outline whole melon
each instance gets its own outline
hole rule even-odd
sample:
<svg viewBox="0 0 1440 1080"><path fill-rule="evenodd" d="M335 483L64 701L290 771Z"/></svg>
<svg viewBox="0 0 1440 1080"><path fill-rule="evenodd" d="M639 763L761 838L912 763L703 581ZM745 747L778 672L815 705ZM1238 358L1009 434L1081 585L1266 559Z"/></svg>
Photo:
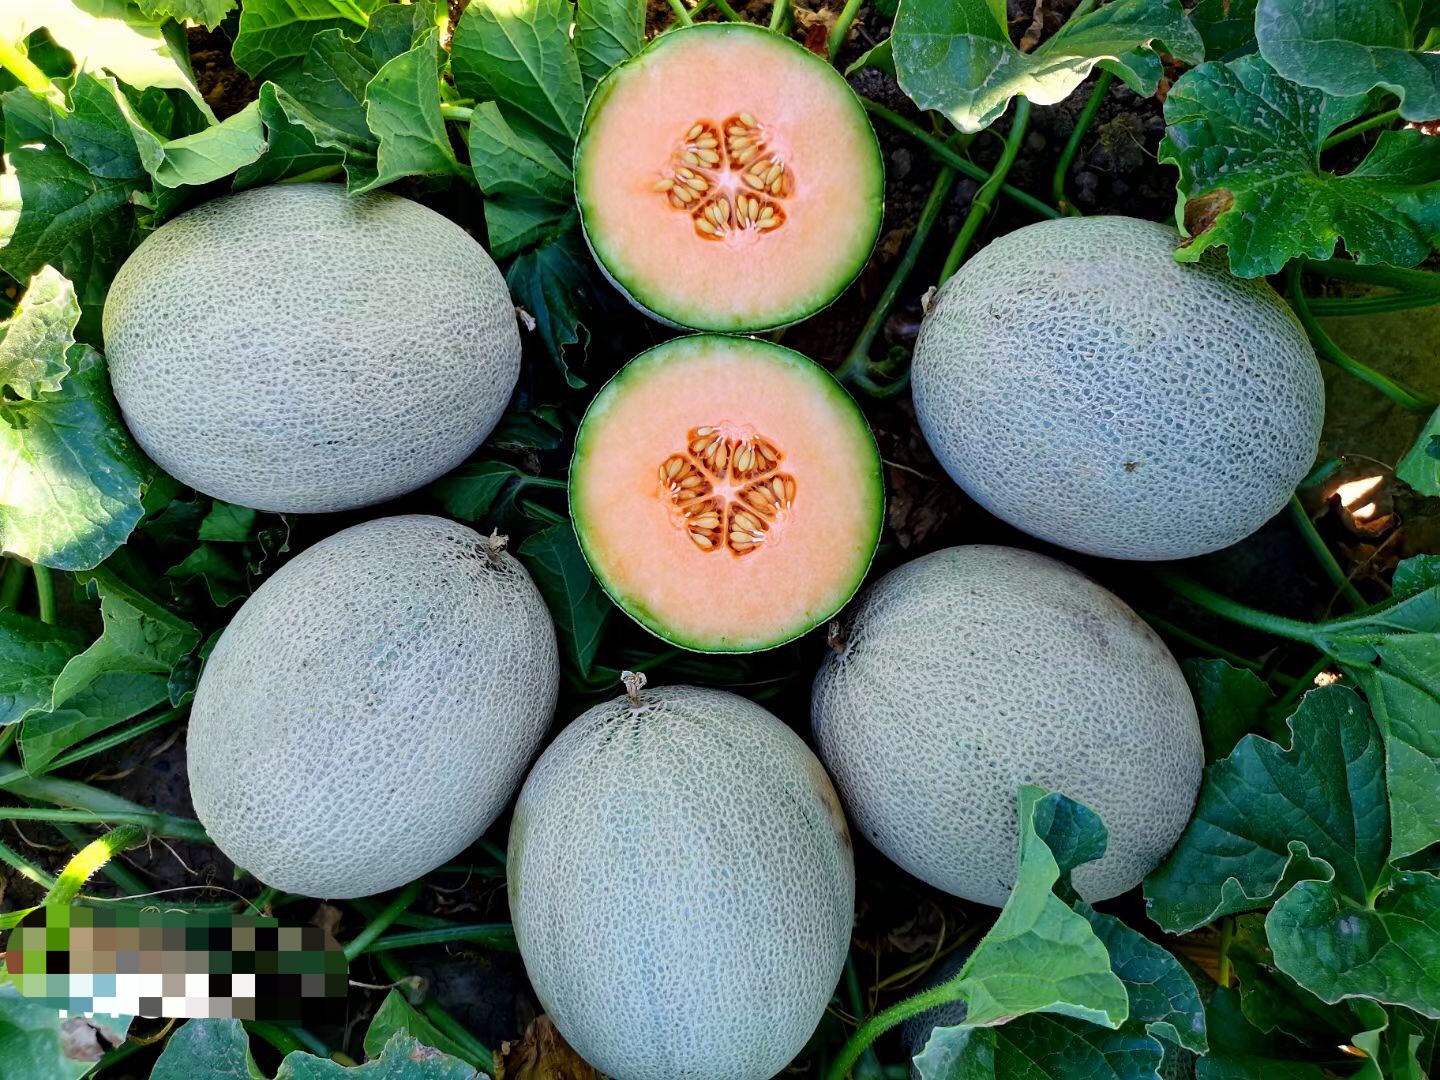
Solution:
<svg viewBox="0 0 1440 1080"><path fill-rule="evenodd" d="M913 395L921 428L936 457L955 481L990 512L1034 536L1075 550L1115 558L1149 560L1187 558L1227 546L1248 536L1284 507L1316 456L1323 417L1323 384L1313 349L1294 315L1265 281L1231 277L1221 257L1207 253L1199 263L1179 264L1172 255L1180 237L1167 225L1123 217L1062 218L1027 226L993 241L939 290L923 322L913 358Z"/></svg>
<svg viewBox="0 0 1440 1080"><path fill-rule="evenodd" d="M215 200L179 216L148 236L117 273L104 307L103 330L115 396L133 436L161 468L206 494L248 507L281 512L326 512L374 504L412 491L460 464L481 444L501 416L519 375L520 343L515 311L504 281L488 253L460 227L424 206L383 192L351 197L338 185L314 183L265 187Z"/></svg>
<svg viewBox="0 0 1440 1080"><path fill-rule="evenodd" d="M1099 901L1131 889L1164 858L1189 821L1205 763L1196 709L1180 668L1156 634L1114 595L1057 560L1009 547L969 546L946 549L907 563L869 587L832 635L836 648L824 661L812 690L812 724L818 747L856 825L884 854L920 879L964 899L1000 906L1015 882L1018 843L1017 788L1027 782L1061 792L1098 813L1110 833L1106 855L1075 870L1074 885L1086 900Z"/></svg>
<svg viewBox="0 0 1440 1080"><path fill-rule="evenodd" d="M818 761L797 735L762 707L728 692L687 687L642 690L632 681L630 694L596 706L572 722L543 754L521 791L510 830L508 868L510 910L522 957L540 1002L574 1050L615 1080L768 1080L789 1063L815 1031L841 973L853 925L854 875L850 840L839 800Z"/></svg>
<svg viewBox="0 0 1440 1080"><path fill-rule="evenodd" d="M264 883L291 893L333 898L365 896L404 884L450 859L478 838L508 803L547 730L558 692L558 652L553 624L534 583L500 541L439 517L416 515L377 519L343 530L308 549L280 569L250 597L227 627L205 665L192 705L188 738L188 778L196 813L221 851Z"/></svg>

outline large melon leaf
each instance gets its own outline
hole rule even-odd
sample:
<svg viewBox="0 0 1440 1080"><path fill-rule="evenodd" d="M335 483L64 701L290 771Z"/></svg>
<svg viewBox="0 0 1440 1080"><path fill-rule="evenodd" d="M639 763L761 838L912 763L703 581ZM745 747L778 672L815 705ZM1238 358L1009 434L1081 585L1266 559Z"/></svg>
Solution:
<svg viewBox="0 0 1440 1080"><path fill-rule="evenodd" d="M901 86L920 108L941 110L962 132L980 131L1002 115L1011 98L1021 94L1037 105L1053 104L1068 97L1100 63L1138 93L1148 97L1155 92L1162 73L1158 50L1191 63L1203 58L1203 43L1177 0L1115 0L1072 19L1032 51L1024 54L1010 42L1004 0L901 0L890 43L893 61Z"/></svg>
<svg viewBox="0 0 1440 1080"><path fill-rule="evenodd" d="M327 31L346 31L355 35L368 26L372 12L388 5L388 0L247 0L243 7L232 52L233 62L254 78L282 80L299 69L316 36Z"/></svg>
<svg viewBox="0 0 1440 1080"><path fill-rule="evenodd" d="M1361 95L1379 87L1400 97L1400 116L1409 121L1440 119L1440 31L1419 0L1259 0L1254 27L1261 55L1283 78L1337 96Z"/></svg>
<svg viewBox="0 0 1440 1080"><path fill-rule="evenodd" d="M72 284L53 268L46 265L31 279L22 298L9 319L0 325L0 389L8 389L14 397L32 401L42 393L59 392L63 378L70 372L65 355L75 342L74 333L80 317L80 310Z"/></svg>
<svg viewBox="0 0 1440 1080"><path fill-rule="evenodd" d="M615 65L639 52L644 47L646 5L630 0L577 0L575 11L575 43L586 96L597 82Z"/></svg>
<svg viewBox="0 0 1440 1080"><path fill-rule="evenodd" d="M1422 261L1440 241L1440 141L1415 131L1385 131L1358 167L1339 176L1320 165L1322 143L1333 131L1364 113L1365 97L1334 97L1280 77L1260 56L1250 55L1230 63L1208 62L1184 74L1169 91L1164 108L1168 131L1158 150L1160 161L1176 165L1181 173L1177 211L1191 240L1176 252L1181 261L1195 261L1211 246L1226 246L1231 269L1240 276L1255 277L1278 272L1290 258L1303 255L1320 261L1332 257L1341 238L1356 261L1410 266Z"/></svg>
<svg viewBox="0 0 1440 1080"><path fill-rule="evenodd" d="M0 611L0 726L17 722L33 710L49 708L54 681L66 664L84 645L83 637L71 629L46 624L36 619L10 611Z"/></svg>

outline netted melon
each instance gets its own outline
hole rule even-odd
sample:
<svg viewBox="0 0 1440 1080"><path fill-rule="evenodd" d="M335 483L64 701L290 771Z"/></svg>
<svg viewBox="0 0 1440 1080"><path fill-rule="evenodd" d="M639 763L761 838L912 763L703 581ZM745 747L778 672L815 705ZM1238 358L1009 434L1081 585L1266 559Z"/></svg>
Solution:
<svg viewBox="0 0 1440 1080"><path fill-rule="evenodd" d="M748 332L780 326L807 317L832 302L861 271L878 237L883 205L883 164L874 133L856 95L832 66L786 37L746 23L705 23L662 34L641 53L617 66L597 85L587 108L575 158L576 190L585 234L601 268L635 305L664 322L693 329Z"/></svg>
<svg viewBox="0 0 1440 1080"><path fill-rule="evenodd" d="M1293 313L1263 280L1235 279L1218 256L1182 265L1172 255L1180 239L1172 227L1123 216L1047 221L1020 229L993 241L940 289L924 320L914 354L913 395L924 436L949 475L986 509L1032 535L1072 549L1108 557L1150 560L1188 557L1225 547L1251 534L1283 507L1315 459L1323 416L1323 385L1313 349Z"/></svg>
<svg viewBox="0 0 1440 1080"><path fill-rule="evenodd" d="M1105 857L1076 870L1074 884L1091 902L1111 897L1134 887L1169 852L1190 818L1204 764L1198 718L1185 678L1157 635L1114 595L1056 559L1008 547L973 546L945 549L905 564L867 589L840 625L813 687L812 720L818 748L858 828L887 856L920 879L971 901L1001 906L1015 880L1018 840L1016 789L1027 782L1062 792L1098 813L1109 831Z"/></svg>
<svg viewBox="0 0 1440 1080"><path fill-rule="evenodd" d="M533 581L500 541L436 516L380 518L342 531L304 551L261 585L226 628L204 668L192 706L188 738L188 770L195 811L222 852L263 882L287 892L337 899L368 895L406 883L453 857L480 836L511 799L548 726L558 692L558 657L554 626Z"/></svg>
<svg viewBox="0 0 1440 1080"><path fill-rule="evenodd" d="M116 398L134 438L163 469L206 494L248 507L281 512L326 512L373 504L413 490L460 464L482 443L502 414L518 377L521 350L516 315L503 278L485 250L458 226L418 203L380 192L350 198L338 184L295 184L261 188L215 200L169 221L145 240L116 275L104 309L104 337Z"/></svg>
<svg viewBox="0 0 1440 1080"><path fill-rule="evenodd" d="M885 507L880 458L865 418L851 398L827 371L795 352L761 340L697 334L665 342L632 360L594 398L579 428L569 482L571 511L583 553L602 585L617 604L656 635L687 648L712 652L757 651L785 642L828 620L859 587L879 541Z"/></svg>
<svg viewBox="0 0 1440 1080"><path fill-rule="evenodd" d="M629 695L598 705L572 722L540 758L521 790L510 833L508 868L510 910L522 956L539 999L565 1039L590 1063L617 1080L768 1080L788 1064L813 1033L835 988L848 948L853 917L854 877L849 837L838 798L815 756L792 731L759 705L723 691L679 686L648 690L632 681Z"/></svg>

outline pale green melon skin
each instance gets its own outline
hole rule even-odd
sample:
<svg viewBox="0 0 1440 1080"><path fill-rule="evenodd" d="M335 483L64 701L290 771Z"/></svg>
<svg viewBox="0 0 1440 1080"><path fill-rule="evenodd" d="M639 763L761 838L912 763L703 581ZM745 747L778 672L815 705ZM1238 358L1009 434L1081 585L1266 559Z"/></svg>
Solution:
<svg viewBox="0 0 1440 1080"><path fill-rule="evenodd" d="M558 652L553 624L538 591L518 561L466 526L437 517L415 515L376 519L342 531L299 554L260 586L230 622L204 667L191 710L187 749L190 789L197 815L224 854L266 884L290 893L331 898L366 896L405 884L453 858L482 834L510 801L550 724L558 691Z"/></svg>
<svg viewBox="0 0 1440 1080"><path fill-rule="evenodd" d="M843 968L853 922L854 874L850 842L839 800L817 759L792 731L759 705L720 690L669 687L641 691L639 706L625 696L594 707L571 723L541 756L521 791L510 829L508 867L510 911L520 949L537 996L567 1042L591 1064L616 1080L769 1080L789 1063L815 1031Z"/></svg>
<svg viewBox="0 0 1440 1080"><path fill-rule="evenodd" d="M350 197L339 184L293 184L260 188L214 200L176 218L148 236L117 273L102 316L105 344L116 400L136 441L165 471L206 494L247 507L280 512L328 512L370 505L410 492L461 464L483 442L499 419L518 379L521 346L515 310L501 274L485 250L459 226L420 204L382 192Z"/></svg>
<svg viewBox="0 0 1440 1080"><path fill-rule="evenodd" d="M1079 895L1093 902L1113 897L1137 885L1171 850L1190 819L1205 760L1196 710L1182 671L1159 637L1114 595L1060 561L1012 547L970 546L942 550L907 563L868 587L841 619L837 642L818 672L812 692L812 725L819 751L857 828L902 869L947 892L978 903L1003 906L1015 881L1018 842L1017 789L1026 782L1060 792L1099 813L1109 836L1105 857L1077 868L1073 880Z"/></svg>
<svg viewBox="0 0 1440 1080"><path fill-rule="evenodd" d="M999 237L968 262L939 290L925 316L914 354L912 385L918 421L936 457L956 483L993 514L1034 536L1074 550L1112 558L1152 560L1189 558L1237 543L1282 510L1315 461L1324 413L1324 387L1312 346L1295 316L1264 280L1235 279L1217 255L1184 265L1173 258L1180 237L1171 226L1125 217L1085 217L1037 223Z"/></svg>

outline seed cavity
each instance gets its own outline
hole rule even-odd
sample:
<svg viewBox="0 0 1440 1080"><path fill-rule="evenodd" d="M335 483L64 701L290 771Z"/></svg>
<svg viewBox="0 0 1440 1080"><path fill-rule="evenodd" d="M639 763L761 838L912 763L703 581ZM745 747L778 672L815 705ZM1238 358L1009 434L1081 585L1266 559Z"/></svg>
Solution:
<svg viewBox="0 0 1440 1080"><path fill-rule="evenodd" d="M728 434L735 426L723 424L702 425L687 432L685 452L671 454L658 466L659 494L670 504L690 541L702 552L728 551L735 556L745 556L759 550L769 541L773 526L794 504L798 487L793 476L777 471L784 454L770 439L758 434ZM730 211L741 212L738 204L726 210L727 221ZM707 216L706 222L713 225L715 218Z"/></svg>
<svg viewBox="0 0 1440 1080"><path fill-rule="evenodd" d="M718 124L707 119L695 120L676 143L670 160L652 184L674 209L690 214L696 234L706 240L735 241L745 237L770 234L785 225L786 216L781 202L794 192L794 175L777 143L775 134L750 112L737 112Z"/></svg>

